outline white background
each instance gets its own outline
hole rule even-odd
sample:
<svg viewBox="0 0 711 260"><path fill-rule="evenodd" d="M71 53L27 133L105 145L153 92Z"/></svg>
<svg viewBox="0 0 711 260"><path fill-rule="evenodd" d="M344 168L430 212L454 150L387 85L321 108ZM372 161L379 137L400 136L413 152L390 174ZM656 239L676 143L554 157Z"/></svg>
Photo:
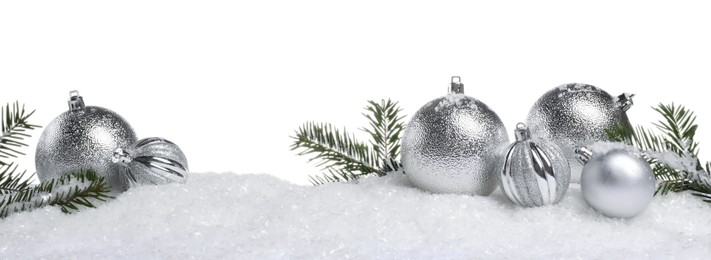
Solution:
<svg viewBox="0 0 711 260"><path fill-rule="evenodd" d="M563 83L580 82L595 85L615 95L625 92L637 93L636 104L628 113L634 124L648 124L659 117L649 108L659 102L684 104L698 113L700 147L711 150L709 100L705 90L711 86L711 10L700 1L505 1L475 4L468 1L161 1L5 1L0 4L0 104L17 100L38 111L31 121L44 126L65 110L69 90L79 90L88 105L108 107L128 119L140 137L161 136L178 143L188 156L192 172L268 173L298 183L306 183L306 176L318 170L289 150L293 130L307 120L330 122L356 132L367 123L361 114L368 99L390 98L399 101L409 116L429 100L445 94L450 75L462 76L466 92L486 103L500 115L509 130L526 116L531 105L544 92ZM22 166L34 172L34 149L41 130L35 131Z"/></svg>

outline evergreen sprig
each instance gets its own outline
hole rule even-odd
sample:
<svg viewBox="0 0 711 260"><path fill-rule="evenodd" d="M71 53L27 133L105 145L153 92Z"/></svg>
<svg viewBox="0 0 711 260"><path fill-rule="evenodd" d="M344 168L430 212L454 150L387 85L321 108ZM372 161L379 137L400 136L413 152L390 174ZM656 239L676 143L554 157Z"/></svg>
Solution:
<svg viewBox="0 0 711 260"><path fill-rule="evenodd" d="M390 100L381 100L380 104L373 101L368 101L369 105L365 108L370 114L362 113L369 120L370 129L364 127L362 130L368 133L372 139L370 143L377 157L381 159L381 167L385 172L396 171L402 167L396 159L399 155L400 147L400 136L404 128L403 120L405 116L398 116L402 109L398 107L398 103Z"/></svg>
<svg viewBox="0 0 711 260"><path fill-rule="evenodd" d="M661 115L663 119L653 125L662 133L659 135L641 126L631 129L621 126L606 131L608 138L613 141L623 142L635 146L641 150L645 158L651 165L656 178L659 184L655 194L665 195L669 192L692 191L692 194L701 198L706 202L711 203L711 163L706 163L705 169L698 158L699 144L694 139L698 126L695 122L696 117L693 112L680 105L669 105L659 104L654 110Z"/></svg>
<svg viewBox="0 0 711 260"><path fill-rule="evenodd" d="M367 144L355 140L355 137L344 130L342 131L328 123L321 123L307 122L297 130L294 143L292 145L292 150L303 149L297 155L311 155L309 162L316 160L320 160L316 166L320 167L324 170L331 170L332 176L337 179L335 176L342 176L344 180L355 179L359 176L378 172L379 171L376 167L376 159L372 150Z"/></svg>
<svg viewBox="0 0 711 260"><path fill-rule="evenodd" d="M34 175L30 176L26 178L26 170L20 173L16 173L18 166L12 163L6 165L0 165L0 196L23 191L29 189L31 185L30 181Z"/></svg>
<svg viewBox="0 0 711 260"><path fill-rule="evenodd" d="M25 132L28 130L39 128L39 126L28 123L28 119L36 111L26 112L24 104L20 107L19 102L15 102L12 106L8 103L5 107L0 106L0 116L3 116L0 120L0 165L6 165L11 164L2 159L13 158L25 154L18 150L18 148L28 146L23 142L24 138L28 138L31 136Z"/></svg>
<svg viewBox="0 0 711 260"><path fill-rule="evenodd" d="M382 176L389 172L398 170L402 167L397 159L400 149L399 142L400 136L404 128L403 117L398 114L402 111L397 102L383 100L380 102L368 101L368 105L364 108L367 112L363 114L369 121L369 128L362 128L372 139L367 143L358 141L353 134L348 133L345 129L341 130L328 123L307 122L296 130L296 134L291 138L295 140L291 146L291 150L300 150L299 155L311 155L309 162L318 160L317 166L325 172L320 175L309 176L310 182L315 185L320 185L331 182L338 182L355 180L363 176L373 174Z"/></svg>
<svg viewBox="0 0 711 260"><path fill-rule="evenodd" d="M79 210L81 206L90 208L94 208L97 201L105 201L112 197L108 195L110 191L105 178L98 175L92 170L81 170L81 171L65 175L59 178L43 182L42 184L0 196L0 218L4 218L14 213L28 211L47 206L60 206L63 213L71 213ZM4 183L10 179L8 176L1 176L5 179L0 179L0 183Z"/></svg>

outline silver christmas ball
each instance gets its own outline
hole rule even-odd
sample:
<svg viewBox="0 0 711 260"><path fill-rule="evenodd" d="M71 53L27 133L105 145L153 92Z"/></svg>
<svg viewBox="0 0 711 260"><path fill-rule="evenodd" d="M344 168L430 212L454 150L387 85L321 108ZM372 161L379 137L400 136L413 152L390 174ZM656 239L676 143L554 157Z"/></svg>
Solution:
<svg viewBox="0 0 711 260"><path fill-rule="evenodd" d="M419 188L430 192L487 195L494 191L498 183L497 160L497 153L505 147L508 142L506 131L499 117L482 102L463 94L463 85L459 81L459 77L453 77L451 88L451 94L434 100L426 104L415 113L406 128L401 141L401 153L403 168L410 181Z"/></svg>
<svg viewBox="0 0 711 260"><path fill-rule="evenodd" d="M118 192L124 191L127 187L119 174L120 166L112 163L112 157L114 150L118 147L123 147L133 143L137 140L134 130L121 116L110 110L101 107L85 106L82 97L75 91L70 92L69 111L62 113L46 126L40 138L37 146L35 159L37 175L42 182L70 173L79 171L83 169L94 169L97 174L106 178L113 191Z"/></svg>
<svg viewBox="0 0 711 260"><path fill-rule="evenodd" d="M156 137L142 139L126 148L117 148L114 153L113 162L121 165L123 175L131 188L132 187L150 184L156 185L176 182L181 183L186 183L188 171L188 165L186 157L179 147L173 143L165 139Z"/></svg>
<svg viewBox="0 0 711 260"><path fill-rule="evenodd" d="M568 188L570 180L570 165L559 147L553 143L542 139L531 139L528 128L520 122L515 131L516 141L508 147L501 163L500 177L500 186L507 198L514 203L525 207L542 206L557 203L562 199Z"/></svg>
<svg viewBox="0 0 711 260"><path fill-rule="evenodd" d="M631 218L642 212L652 200L656 187L654 176L651 167L643 158L622 149L613 149L603 154L593 154L586 148L581 148L576 151L581 162L585 163L582 174L581 187L584 199L592 207L606 216L616 218Z"/></svg>
<svg viewBox="0 0 711 260"><path fill-rule="evenodd" d="M633 105L631 94L623 94L617 97L613 97L603 90L590 85L573 83L562 85L549 91L539 98L530 111L528 115L527 123L533 136L553 141L561 148L568 159L571 169L571 177L573 182L579 183L582 169L581 165L576 162L575 149L582 146L590 145L596 142L608 140L605 131L620 125L631 127L630 122L625 112Z"/></svg>

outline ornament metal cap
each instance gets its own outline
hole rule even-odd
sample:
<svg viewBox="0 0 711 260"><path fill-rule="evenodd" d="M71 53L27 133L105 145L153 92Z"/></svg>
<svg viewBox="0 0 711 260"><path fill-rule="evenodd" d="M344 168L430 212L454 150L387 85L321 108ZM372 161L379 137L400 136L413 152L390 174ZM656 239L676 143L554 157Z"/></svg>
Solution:
<svg viewBox="0 0 711 260"><path fill-rule="evenodd" d="M112 161L114 163L119 163L125 165L131 162L133 159L130 155L130 154L125 151L121 148L117 148L114 152L113 154Z"/></svg>
<svg viewBox="0 0 711 260"><path fill-rule="evenodd" d="M527 126L523 123L518 123L516 126L515 133L515 137L516 141L521 141L528 140L530 137L530 132Z"/></svg>
<svg viewBox="0 0 711 260"><path fill-rule="evenodd" d="M632 99L635 95L636 94L624 93L620 95L619 94L617 103L619 108L623 111L626 111L630 109L633 104L634 104Z"/></svg>
<svg viewBox="0 0 711 260"><path fill-rule="evenodd" d="M453 76L451 77L450 90L450 94L464 94L464 86L462 82L461 81L461 77L459 76Z"/></svg>
<svg viewBox="0 0 711 260"><path fill-rule="evenodd" d="M579 162L584 165L585 164L592 158L592 151L590 150L586 147L580 147L575 150L576 155Z"/></svg>
<svg viewBox="0 0 711 260"><path fill-rule="evenodd" d="M83 109L85 106L82 96L80 96L78 91L76 90L72 90L74 91L70 91L70 98L68 102L69 110L70 111L75 111Z"/></svg>

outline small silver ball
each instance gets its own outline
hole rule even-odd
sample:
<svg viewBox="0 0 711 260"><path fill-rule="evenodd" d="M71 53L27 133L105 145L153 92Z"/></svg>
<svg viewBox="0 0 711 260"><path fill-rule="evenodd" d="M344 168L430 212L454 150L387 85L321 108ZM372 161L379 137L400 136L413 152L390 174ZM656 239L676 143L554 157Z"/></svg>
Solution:
<svg viewBox="0 0 711 260"><path fill-rule="evenodd" d="M581 187L584 199L590 206L606 216L616 218L631 218L642 212L652 200L656 188L656 184L652 170L649 164L639 156L622 149L614 149L602 154L592 156L585 165L582 172Z"/></svg>
<svg viewBox="0 0 711 260"><path fill-rule="evenodd" d="M82 105L61 114L48 124L41 135L37 146L35 159L37 175L42 182L81 170L94 169L98 175L105 177L114 192L125 191L128 187L119 173L120 167L112 162L112 156L115 149L119 147L124 147L137 141L136 135L132 127L121 116L110 110L100 107L89 106L85 107Z"/></svg>
<svg viewBox="0 0 711 260"><path fill-rule="evenodd" d="M405 173L414 185L424 190L437 193L452 193L486 195L494 191L498 183L497 158L498 153L507 145L508 139L505 128L499 117L483 103L471 97L461 94L452 94L436 99L428 103L415 113L406 128L402 138L402 162Z"/></svg>
<svg viewBox="0 0 711 260"><path fill-rule="evenodd" d="M632 104L631 95L621 95L615 98L603 90L587 84L572 83L562 85L549 91L538 99L528 114L527 123L533 136L555 142L563 151L571 167L571 180L576 183L580 181L582 166L578 163L574 152L577 147L589 145L599 141L608 141L605 131L620 125L631 127L629 120L625 112Z"/></svg>

